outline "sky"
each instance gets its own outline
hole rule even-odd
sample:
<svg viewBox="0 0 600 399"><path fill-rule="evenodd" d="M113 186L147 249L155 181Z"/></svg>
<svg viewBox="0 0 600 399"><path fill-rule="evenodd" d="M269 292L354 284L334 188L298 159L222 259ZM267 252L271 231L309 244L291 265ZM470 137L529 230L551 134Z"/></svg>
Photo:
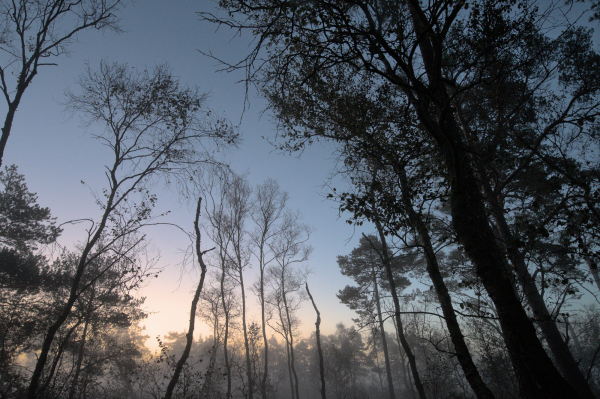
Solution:
<svg viewBox="0 0 600 399"><path fill-rule="evenodd" d="M4 165L16 164L25 177L30 191L37 192L40 206L50 208L59 223L82 218L98 217L100 213L89 190L103 188L104 164L110 161L107 151L89 135L100 126L84 127L77 116L64 111L64 90L75 85L75 79L89 66L97 70L101 60L124 63L141 70L165 63L169 64L182 84L194 86L209 94L208 107L238 125L243 141L242 145L229 156L233 171L247 174L252 187L273 177L290 196L289 207L301 211L305 222L314 228L309 242L315 249L307 265L312 271L307 281L323 319L321 329L324 334L333 333L338 322L350 325L355 314L337 301L336 293L351 281L340 274L335 256L349 254L357 244L362 231L369 231L369 226L357 232L338 213L336 204L325 199L327 183L335 166L335 147L329 143L315 144L300 156L279 154L265 138L274 138L275 126L262 100L251 90L245 102L244 73L217 72L219 66L216 61L201 54L198 50L232 62L242 59L250 50L252 38L200 21L197 11L216 11L215 3L205 0L156 1L131 2L119 13L123 33L88 31L79 34L77 42L69 46L70 53L54 60L59 65L42 67L25 94L17 112L3 161ZM173 331L183 332L188 326L190 301L198 278L198 273L182 272L178 265L181 260L181 250L188 245L187 237L175 229L154 227L145 231L161 257L159 264L165 270L138 294L146 297L145 308L150 314L142 323L148 336L147 346L156 347L154 337ZM171 214L163 220L192 230L195 205L187 206L173 192L157 191L158 199L157 212L169 210ZM74 226L66 225L58 243L69 248L85 237L82 224ZM305 302L299 316L302 321L302 334L306 338L314 327L315 315L310 302ZM257 302L250 292L247 299L254 307L250 321L259 319ZM244 275L248 286L255 281L256 267ZM335 179L329 183L339 189L344 184ZM198 331L204 335L210 334L208 328L201 326ZM0 112L6 112L6 104L0 104Z"/></svg>

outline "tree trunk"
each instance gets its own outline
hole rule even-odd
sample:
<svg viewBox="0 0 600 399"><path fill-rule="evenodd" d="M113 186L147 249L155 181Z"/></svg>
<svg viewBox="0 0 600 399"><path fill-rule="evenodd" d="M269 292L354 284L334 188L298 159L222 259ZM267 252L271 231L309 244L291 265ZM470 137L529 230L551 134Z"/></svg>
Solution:
<svg viewBox="0 0 600 399"><path fill-rule="evenodd" d="M288 306L285 292L286 291L282 290L282 295L286 313L286 317L288 326L289 336L290 360L290 364L294 380L295 398L299 399L299 386L297 374L295 368L295 364L293 335L292 324L291 320Z"/></svg>
<svg viewBox="0 0 600 399"><path fill-rule="evenodd" d="M422 38L418 43L430 90L421 93L407 92L416 109L419 120L437 144L443 158L450 183L451 191L450 199L452 222L458 238L474 266L477 274L497 309L505 340L519 383L521 395L527 398L576 398L580 397L560 374L546 353L537 337L535 329L514 292L511 279L505 267L504 255L498 246L491 228L473 167L469 161L470 153L452 111L452 104L443 82L440 61L436 58L441 52L441 42L437 42L432 34L420 4L417 0L407 0L415 33Z"/></svg>
<svg viewBox="0 0 600 399"><path fill-rule="evenodd" d="M0 168L2 165L3 155L11 129L18 103L12 102L8 104L8 111L6 115L4 125L2 129L2 133L0 139Z"/></svg>
<svg viewBox="0 0 600 399"><path fill-rule="evenodd" d="M7 96L7 101L8 109L3 127L1 128L2 133L0 137L0 167L2 166L3 156L12 127L15 115L23 94L30 82L37 73L37 66L31 72L29 79L27 80L23 70L21 71L18 82L15 95L13 101L8 100L8 93Z"/></svg>
<svg viewBox="0 0 600 399"><path fill-rule="evenodd" d="M600 274L598 268L597 262L592 258L589 256L584 256L585 260L589 268L598 289L600 289Z"/></svg>
<svg viewBox="0 0 600 399"><path fill-rule="evenodd" d="M389 399L395 399L395 395L393 381L390 364L388 349L381 309L380 299L378 289L378 284L376 276L374 264L372 267L372 272L376 304L379 324L381 336L384 355L386 371L388 387L389 395Z"/></svg>
<svg viewBox="0 0 600 399"><path fill-rule="evenodd" d="M87 387L90 380L90 372L89 368L86 368L85 371L85 376L83 381L82 388L80 394L78 398L81 399L87 399Z"/></svg>
<svg viewBox="0 0 600 399"><path fill-rule="evenodd" d="M186 336L186 346L177 364L173 375L170 381L165 395L165 399L170 399L184 365L186 362L190 352L193 341L193 334L195 326L196 310L200 297L207 269L207 267L203 260L203 253L200 248L201 238L199 227L199 221L201 206L201 199L199 197L194 225L196 236L195 248L201 269L201 276L191 305L189 326Z"/></svg>
<svg viewBox="0 0 600 399"><path fill-rule="evenodd" d="M69 342L70 337L75 330L80 324L82 320L79 320L75 325L71 327L67 333L59 346L57 353L54 359L46 380L40 389L39 394L40 397L44 397L44 393L50 384L54 376L56 369L64 351L64 350Z"/></svg>
<svg viewBox="0 0 600 399"><path fill-rule="evenodd" d="M555 322L550 314L533 278L528 270L522 253L515 247L513 238L504 216L496 206L494 216L497 222L496 227L507 249L508 255L512 263L525 297L533 312L536 321L551 351L558 369L570 385L578 391L582 398L593 399L594 396L589 385L580 370L578 365L563 338Z"/></svg>
<svg viewBox="0 0 600 399"><path fill-rule="evenodd" d="M285 333L284 337L286 345L287 360L288 370L288 374L290 382L290 389L291 399L296 399L295 394L294 384L292 372L291 361L290 348L288 335L287 328L284 327L284 333ZM283 318L280 312L280 318L283 324Z"/></svg>
<svg viewBox="0 0 600 399"><path fill-rule="evenodd" d="M407 375L408 373L404 361L404 354L402 351L402 347L399 332L398 326L396 324L395 318L393 318L394 325L396 334L396 340L398 347L398 352L401 368L404 385L407 392L409 391L411 392L411 396L413 399L417 398L414 390L413 385Z"/></svg>
<svg viewBox="0 0 600 399"><path fill-rule="evenodd" d="M450 125L446 130L450 140L445 151L446 164L451 175L451 209L453 225L458 237L474 266L477 274L497 309L504 337L519 383L521 394L527 398L576 398L580 397L577 393L558 372L537 338L536 331L521 305L519 298L514 293L511 277L505 267L503 254L497 244L489 222L472 168L469 164L467 155L456 135L451 134L453 129Z"/></svg>
<svg viewBox="0 0 600 399"><path fill-rule="evenodd" d="M87 262L87 257L95 241L91 241L87 246L79 262L77 271L72 283L70 295L68 300L58 318L49 328L44 339L40 353L30 383L28 390L27 399L36 399L38 392L38 387L41 376L46 363L51 346L58 331L70 315L74 304L79 294L77 291Z"/></svg>
<svg viewBox="0 0 600 399"><path fill-rule="evenodd" d="M409 194L410 189L404 167L395 165L396 173L399 175L402 193L402 200L409 217L412 226L416 231L421 242L425 255L427 267L427 271L431 279L443 312L447 327L453 343L457 358L470 385L478 399L493 399L494 395L484 382L481 377L474 363L471 355L465 341L453 307L451 298L440 271L439 265L432 245L428 229L423 220L421 215L417 214L414 210L411 198Z"/></svg>
<svg viewBox="0 0 600 399"><path fill-rule="evenodd" d="M404 353L402 353L402 349L401 342L399 335L399 331L394 318L394 324L396 333L396 337L399 350L399 356L402 373L403 380L406 391L410 391L413 399L416 397L414 389L412 384L409 379L407 375L408 373L404 361Z"/></svg>
<svg viewBox="0 0 600 399"><path fill-rule="evenodd" d="M320 324L321 322L320 313L317 308L312 296L309 290L307 282L305 284L307 293L317 314L316 327L316 336L317 350L319 358L319 367L321 382L321 399L326 399L326 390L324 368L324 363L322 350L321 346L320 335Z"/></svg>
<svg viewBox="0 0 600 399"><path fill-rule="evenodd" d="M248 383L248 389L249 399L253 399L253 382L251 365L249 344L248 339L247 331L246 314L246 308L245 291L243 279L243 274L241 262L241 259L238 259L239 263L239 273L240 283L242 298L242 320L244 341L246 362L247 373Z"/></svg>
<svg viewBox="0 0 600 399"><path fill-rule="evenodd" d="M68 399L74 399L79 377L83 360L88 328L92 310L93 302L95 295L95 291L92 286L92 291L90 300L87 309L88 314L86 316L83 332L82 331L81 344L79 350L75 373L69 393Z"/></svg>
<svg viewBox="0 0 600 399"><path fill-rule="evenodd" d="M266 331L265 309L264 286L264 257L263 250L261 247L260 252L260 292L261 314L262 331L264 347L264 369L263 376L261 382L261 391L263 399L267 399L267 389L268 367L268 343Z"/></svg>
<svg viewBox="0 0 600 399"><path fill-rule="evenodd" d="M580 342L579 339L578 335L572 326L570 322L569 324L566 319L565 322L566 326L566 330L568 334L573 340L573 341L575 348L580 355L583 353L582 347Z"/></svg>
<svg viewBox="0 0 600 399"><path fill-rule="evenodd" d="M58 331L70 315L74 304L81 292L78 292L83 274L88 262L88 256L104 232L109 217L114 208L113 208L117 190L114 183L116 179L115 174L117 166L116 164L110 172L110 176L113 186L108 197L101 220L93 235L86 244L79 259L76 271L71 285L68 299L57 319L48 329L43 341L42 345L30 383L28 388L27 399L35 399L38 394L38 388L41 377L48 358L49 352L54 339Z"/></svg>
<svg viewBox="0 0 600 399"><path fill-rule="evenodd" d="M228 399L231 397L231 365L229 364L228 347L229 321L229 310L226 303L224 290L225 268L225 263L223 262L223 267L220 284L221 288L221 298L224 310L225 318L225 329L223 341L224 355L224 360L226 369L227 377L227 389L225 398Z"/></svg>
<svg viewBox="0 0 600 399"><path fill-rule="evenodd" d="M400 315L400 305L392 272L389 261L387 244L383 229L377 215L375 217L375 222L380 238L382 246L381 251L382 259L390 287L391 292L395 309L395 316L399 337L403 348L407 356L411 370L412 370L414 382L420 399L426 399L424 388L420 378L416 363L416 359L405 337L402 323Z"/></svg>
<svg viewBox="0 0 600 399"><path fill-rule="evenodd" d="M218 315L218 302L215 314L215 322L213 332L213 345L210 356L209 363L204 379L204 383L200 392L200 397L202 398L207 396L214 384L214 372L219 344L220 338L219 334Z"/></svg>

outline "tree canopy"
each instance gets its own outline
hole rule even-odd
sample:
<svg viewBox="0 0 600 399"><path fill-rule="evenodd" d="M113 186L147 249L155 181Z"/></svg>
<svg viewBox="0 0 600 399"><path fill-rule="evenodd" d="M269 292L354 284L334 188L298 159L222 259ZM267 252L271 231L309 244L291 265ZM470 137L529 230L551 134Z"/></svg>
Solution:
<svg viewBox="0 0 600 399"><path fill-rule="evenodd" d="M600 56L593 48L590 29L577 23L578 16L569 11L570 5L543 4L532 1L494 0L472 3L441 0L425 3L414 0L385 2L363 0L344 2L321 0L300 3L275 0L224 0L220 4L228 13L228 18L202 14L205 19L238 29L250 29L258 36L257 45L244 61L229 68L245 67L249 82L256 84L266 95L279 120L286 149L295 150L317 138L332 138L343 143L358 143L376 163L393 166L397 171L414 165L438 171L435 186L445 186L453 231L495 306L523 397L592 396L589 388L580 373L560 375L545 352L507 274L507 263L518 269L521 244L506 228L506 222L520 213L511 191L534 170L541 172L541 185L552 191L572 192L586 204L584 214L596 214L597 206L589 195L596 190L598 158L594 155L600 108L600 86L596 77L600 68ZM368 106L382 98L389 108ZM418 153L420 149L430 147L432 156ZM535 192L529 191L530 203L535 203ZM344 110L344 102L358 105ZM362 153L347 152L350 157L360 157ZM408 146L404 137L416 137ZM436 176L425 175L428 182ZM344 85L359 89L353 92Z"/></svg>

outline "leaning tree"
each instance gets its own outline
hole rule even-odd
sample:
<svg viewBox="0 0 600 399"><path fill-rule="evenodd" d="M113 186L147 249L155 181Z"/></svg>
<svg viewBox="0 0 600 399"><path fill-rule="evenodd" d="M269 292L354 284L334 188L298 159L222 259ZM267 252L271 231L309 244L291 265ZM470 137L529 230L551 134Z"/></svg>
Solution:
<svg viewBox="0 0 600 399"><path fill-rule="evenodd" d="M417 134L431 142L439 155L431 159L442 172L441 176L449 188L449 207L454 231L497 310L505 342L518 378L522 395L526 397L592 397L591 391L582 376L559 373L536 335L536 330L514 289L512 275L508 270L510 247L519 243L498 240L489 209L494 206L493 199L486 196L488 184L497 192L523 173L533 160L539 160L567 175L564 159L574 156L561 150L565 142L593 142L600 109L600 85L595 77L600 67L597 54L592 48L589 31L572 21L568 12L553 5L545 7L533 1L493 0L472 4L462 1L439 0L423 3L416 0L386 1L331 1L291 2L280 0L224 0L219 4L228 12L224 17L202 14L205 19L237 29L249 28L258 36L257 45L247 58L230 68L247 68L248 81L268 90L279 103L304 103L298 110L309 111L314 100L310 88L315 81L328 78L328 71L340 65L358 76L366 74L380 81L374 89L388 90L399 99L397 113L414 114L418 123ZM327 132L306 130L281 123L292 150ZM494 149L501 149L509 141L519 157L513 157L503 182L498 182L491 166L506 160ZM493 99L506 100L500 105L491 103L488 121L472 113L476 104L484 106ZM497 96L480 94L495 88ZM336 92L331 90L330 101L336 101ZM584 179L581 190L588 188Z"/></svg>

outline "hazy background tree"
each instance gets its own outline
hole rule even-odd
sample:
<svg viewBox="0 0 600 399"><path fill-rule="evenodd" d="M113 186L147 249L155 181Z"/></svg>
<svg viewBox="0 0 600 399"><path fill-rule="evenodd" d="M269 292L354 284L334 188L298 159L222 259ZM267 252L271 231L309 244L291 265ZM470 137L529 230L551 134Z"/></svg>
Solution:
<svg viewBox="0 0 600 399"><path fill-rule="evenodd" d="M423 140L428 140L439 153L432 159L443 173L441 178L448 186L450 212L454 231L497 310L505 339L522 394L527 397L592 397L590 389L578 372L560 374L545 351L506 271L507 253L517 243L497 240L487 208L493 206L494 199L480 196L488 184L498 191L514 177L524 172L532 160L541 160L567 177L571 160L560 159L562 139L581 137L583 143L596 128L595 119L600 109L598 83L586 77L598 69L597 54L590 45L589 31L572 25L568 12L553 4L538 9L536 2L521 1L515 9L514 3L498 0L467 8L462 4L440 0L426 6L413 1L390 4L357 1L336 8L326 1L293 5L275 0L240 1L234 0L220 3L230 18L202 14L206 20L239 29L248 28L261 39L244 61L230 68L247 68L249 81L259 84L270 98L272 108L282 116L279 120L290 149L299 149L314 136L329 135L321 130L306 129L302 121L312 115L301 115L319 101L310 90L314 82L325 81L330 85L325 101L337 102L335 82L330 80L329 71L344 67L356 77L367 75L379 82L370 88L372 92L388 92L396 101L396 114L416 115L421 131L414 130ZM475 107L466 104L466 99L476 99L480 105L487 98L477 92L487 90L498 82L504 93L516 94L518 101L509 100L510 108L486 115L499 118L487 125L484 118L465 118ZM500 176L486 173L485 167L501 163L493 154L507 142L513 143L519 156L506 175ZM520 119L529 105L542 107L539 119ZM286 118L285 110L298 111L296 117ZM266 59L261 57L263 48L268 49ZM368 138L360 128L358 138ZM545 36L550 26L553 34ZM345 123L355 123L350 117Z"/></svg>
<svg viewBox="0 0 600 399"><path fill-rule="evenodd" d="M19 397L33 396L51 398L245 398L252 397L295 399L327 396L332 397L386 399L391 396L431 398L598 397L600 350L597 309L599 277L600 174L597 142L600 86L597 79L600 62L594 35L584 21L598 11L598 3L547 3L536 0L493 0L468 4L436 0L429 3L315 0L305 4L276 0L223 0L217 17L202 13L203 18L238 29L250 28L257 45L249 57L229 69L244 68L248 78L266 98L277 123L276 147L286 152L301 150L314 141L330 139L338 161L329 184L342 216L370 246L368 266L343 268L356 282L340 292L340 299L360 314L353 327L338 326L335 333L318 335L307 335L305 291L309 231L287 206L292 201L273 179L254 186L250 174L236 175L215 154L240 140L232 128L203 106L205 97L193 89L181 88L166 67L144 70L103 62L98 73L89 71L70 98L73 111L84 111L84 126L113 156L105 170L106 188L89 176L88 185L103 216L72 222L68 229L84 230L83 240L68 250L54 243L61 230L28 190L15 166L2 173L6 193L0 193L0 396ZM144 234L150 225L168 226L153 212L162 183L189 198L205 197L203 232L216 246L207 260L206 290L197 299L209 336L176 331L158 338L158 352L149 353L139 322L146 316L138 288L156 274L150 268L157 263ZM44 37L35 34L35 25L63 5L70 11L109 3L31 1L1 4L5 24L0 26L0 48L10 59L0 62L8 115L25 89L18 75ZM60 44L31 63L29 83L40 66L68 49L70 23L80 26L87 14L66 14L47 20ZM116 28L114 14L94 27ZM20 20L29 37L13 29ZM398 283L410 280L410 291Z"/></svg>
<svg viewBox="0 0 600 399"><path fill-rule="evenodd" d="M258 292L261 309L261 329L263 338L264 356L263 370L260 382L261 396L266 399L270 396L267 391L268 379L268 342L266 329L267 325L265 303L265 277L266 269L276 258L277 254L273 253L271 245L282 232L284 225L283 219L289 217L289 210L286 209L288 194L282 191L275 180L268 180L256 187L254 197L254 202L250 217L256 225L255 231L251 234L259 269Z"/></svg>
<svg viewBox="0 0 600 399"><path fill-rule="evenodd" d="M190 167L215 162L212 154L200 149L211 146L228 145L235 142L238 136L225 125L220 129L210 125L202 108L204 99L195 89L182 88L166 66L157 67L152 71L136 72L125 65L102 63L98 72L90 70L79 79L80 93L68 92L68 108L74 112L79 112L88 125L101 124L100 130L93 136L110 149L114 156L113 162L106 167L107 187L95 198L103 214L97 222L92 219L85 221L90 224L70 286L70 291L59 315L47 330L31 381L28 394L29 399L36 397L52 343L56 335L68 318L77 299L96 279L83 283L82 279L91 262L107 253L112 253L113 263L135 252L144 238L134 235L155 216L151 213L157 197L149 189L157 180L187 178ZM110 266L98 271L96 278L107 272Z"/></svg>
<svg viewBox="0 0 600 399"><path fill-rule="evenodd" d="M299 399L299 384L297 374L295 370L294 339L298 325L298 321L295 314L305 297L303 290L308 272L300 266L306 261L313 249L307 244L311 231L310 227L301 223L299 213L288 212L281 223L280 232L269 245L274 257L274 264L267 269L268 298L266 299L275 315L274 325L270 326L283 337L287 347L292 399Z"/></svg>
<svg viewBox="0 0 600 399"><path fill-rule="evenodd" d="M383 287L381 281L387 279L378 251L382 251L381 244L375 236L361 237L359 245L347 256L338 256L338 264L343 274L354 279L358 286L347 286L337 294L340 301L356 311L360 317L360 324L378 330L383 349L389 397L395 399L395 393L384 324L384 316L382 312L382 299L379 292ZM411 284L406 277L401 276L403 269L398 260L394 258L394 264L392 268L397 274L396 290L402 291ZM388 257L392 258L391 252Z"/></svg>

